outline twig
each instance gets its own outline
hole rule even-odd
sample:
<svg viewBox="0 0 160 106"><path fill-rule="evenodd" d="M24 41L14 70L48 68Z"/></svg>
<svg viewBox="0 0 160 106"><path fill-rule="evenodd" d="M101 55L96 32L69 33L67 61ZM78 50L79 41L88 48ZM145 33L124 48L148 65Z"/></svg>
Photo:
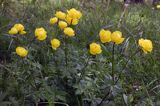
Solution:
<svg viewBox="0 0 160 106"><path fill-rule="evenodd" d="M121 23L124 16L128 7L128 3L127 5L126 3L123 11L121 14L118 24L118 29L121 25Z"/></svg>
<svg viewBox="0 0 160 106"><path fill-rule="evenodd" d="M102 106L100 105L104 102L102 101L106 101L105 100L109 95L112 91L111 88L107 94L106 94L98 105L98 106Z"/></svg>

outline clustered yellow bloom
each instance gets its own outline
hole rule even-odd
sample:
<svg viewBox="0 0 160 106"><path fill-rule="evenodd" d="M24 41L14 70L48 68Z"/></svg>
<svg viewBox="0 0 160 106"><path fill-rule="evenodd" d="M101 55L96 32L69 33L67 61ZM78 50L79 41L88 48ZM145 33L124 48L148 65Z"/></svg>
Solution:
<svg viewBox="0 0 160 106"><path fill-rule="evenodd" d="M26 34L26 31L23 29L25 29L23 25L19 23L17 24L16 24L10 29L8 33L11 35L13 35L18 34L18 33L22 35Z"/></svg>
<svg viewBox="0 0 160 106"><path fill-rule="evenodd" d="M101 46L99 44L95 43L91 43L89 46L90 50L89 49L90 53L90 54L95 55L97 55L101 53L102 51Z"/></svg>
<svg viewBox="0 0 160 106"><path fill-rule="evenodd" d="M61 11L58 11L55 13L55 17L51 18L50 20L50 24L52 24L52 25L58 22L58 25L61 30L63 30L63 31L65 35L70 37L75 36L75 32L73 28L70 27L70 25L77 25L79 21L82 16L82 13L74 8L68 10L67 11L66 13Z"/></svg>
<svg viewBox="0 0 160 106"><path fill-rule="evenodd" d="M58 18L56 17L54 17L50 19L50 24L52 24L52 25L58 22Z"/></svg>
<svg viewBox="0 0 160 106"><path fill-rule="evenodd" d="M47 37L47 33L44 28L40 27L42 28L36 28L35 33L35 37L39 40L41 41L46 39Z"/></svg>
<svg viewBox="0 0 160 106"><path fill-rule="evenodd" d="M139 39L138 43L141 48L142 48L143 52L147 54L147 53L152 51L153 47L152 41L151 40L140 38L142 39Z"/></svg>
<svg viewBox="0 0 160 106"><path fill-rule="evenodd" d="M75 32L74 31L71 27L68 27L64 29L64 34L70 37L75 36Z"/></svg>
<svg viewBox="0 0 160 106"><path fill-rule="evenodd" d="M112 41L111 40L111 32L108 30L106 30L102 29L99 34L101 42L104 43Z"/></svg>
<svg viewBox="0 0 160 106"><path fill-rule="evenodd" d="M18 30L14 27L13 27L9 30L9 34L12 35L18 34Z"/></svg>
<svg viewBox="0 0 160 106"><path fill-rule="evenodd" d="M158 8L156 9L160 9L160 4L156 6Z"/></svg>
<svg viewBox="0 0 160 106"><path fill-rule="evenodd" d="M71 9L66 11L68 12L66 13L61 11L57 11L55 14L56 18L55 17L50 19L50 24L55 24L58 20L57 19L65 20L69 25L77 25L79 21L82 16L82 13L74 8Z"/></svg>
<svg viewBox="0 0 160 106"><path fill-rule="evenodd" d="M58 26L61 28L59 29L63 29L67 27L67 23L64 21L59 21Z"/></svg>
<svg viewBox="0 0 160 106"><path fill-rule="evenodd" d="M74 8L73 8L69 10L67 10L66 20L68 24L77 25L79 21L79 20L82 16L82 13Z"/></svg>
<svg viewBox="0 0 160 106"><path fill-rule="evenodd" d="M55 15L57 18L64 20L66 18L66 14L65 13L61 11L57 11Z"/></svg>
<svg viewBox="0 0 160 106"><path fill-rule="evenodd" d="M70 37L75 36L75 32L73 28L70 27L70 25L77 25L79 21L82 16L82 13L74 8L67 10L67 13L61 11L57 11L55 14L55 17L51 18L49 22L53 25L57 23L58 23L59 28L62 29L65 35ZM119 44L123 43L124 39L122 35L122 32L118 31L114 31L113 34L111 31L103 29L101 29L99 33L100 41L103 43L107 43L112 42L118 45ZM153 48L152 41L150 40L141 38L138 42L140 47L141 47L145 54L146 53L151 52ZM16 24L10 29L8 33L12 35L18 34L18 33L22 35L26 34L26 32L24 27L22 24L18 23L19 24ZM89 45L89 50L90 54L95 55L101 54L102 52L102 50L100 44L94 42ZM46 30L42 27L35 29L35 37L39 40L41 41L46 39L47 38L47 34ZM28 50L22 47L17 47L16 50L17 55L18 55L21 57L26 57L28 54ZM61 43L59 39L53 38L50 42L53 49L56 50L59 46L60 48ZM160 8L160 5L157 5L157 8Z"/></svg>
<svg viewBox="0 0 160 106"><path fill-rule="evenodd" d="M112 33L111 32L111 31L103 29L101 29L99 33L100 41L103 43L107 43L112 41L113 42L116 44L121 44L124 40L124 38L122 36L122 32L118 31L116 31ZM90 45L90 52L92 55L96 55L101 53L102 52L101 47L99 44L93 43L91 44Z"/></svg>
<svg viewBox="0 0 160 106"><path fill-rule="evenodd" d="M116 44L121 44L124 40L124 38L122 36L122 32L118 31L116 31L112 33L110 32L112 31L101 29L99 33L100 41L103 43L111 42L111 41L115 43Z"/></svg>
<svg viewBox="0 0 160 106"><path fill-rule="evenodd" d="M20 56L21 57L26 57L28 53L28 50L24 49L26 48L21 47L17 47L16 50L16 54Z"/></svg>
<svg viewBox="0 0 160 106"><path fill-rule="evenodd" d="M124 38L122 36L122 32L118 31L116 31L112 33L111 37L111 41L115 43L116 44L121 44L124 40Z"/></svg>
<svg viewBox="0 0 160 106"><path fill-rule="evenodd" d="M54 50L56 50L60 45L60 41L57 39L55 38L51 40L51 45Z"/></svg>

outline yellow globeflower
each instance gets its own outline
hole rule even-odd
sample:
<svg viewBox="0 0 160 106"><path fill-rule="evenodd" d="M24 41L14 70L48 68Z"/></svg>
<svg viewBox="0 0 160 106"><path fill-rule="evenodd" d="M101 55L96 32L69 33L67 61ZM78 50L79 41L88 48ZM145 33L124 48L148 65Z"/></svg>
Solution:
<svg viewBox="0 0 160 106"><path fill-rule="evenodd" d="M79 21L78 19L72 19L72 25L77 25Z"/></svg>
<svg viewBox="0 0 160 106"><path fill-rule="evenodd" d="M35 33L36 38L39 40L45 40L47 37L47 33L44 28L40 27L42 28L36 28Z"/></svg>
<svg viewBox="0 0 160 106"><path fill-rule="evenodd" d="M19 31L19 34L24 35L28 32L25 31L21 31L20 33Z"/></svg>
<svg viewBox="0 0 160 106"><path fill-rule="evenodd" d="M153 48L153 45L151 40L141 38L141 40L140 38L138 42L139 44L139 45L142 49L144 52L145 53L151 52Z"/></svg>
<svg viewBox="0 0 160 106"><path fill-rule="evenodd" d="M52 25L58 22L58 18L56 17L54 17L50 19L50 24L52 24Z"/></svg>
<svg viewBox="0 0 160 106"><path fill-rule="evenodd" d="M60 41L59 40L55 38L56 39L52 39L51 41L51 45L54 50L56 50L60 45Z"/></svg>
<svg viewBox="0 0 160 106"><path fill-rule="evenodd" d="M90 46L90 53L93 55L97 55L101 53L102 51L101 46L99 44L95 43L91 43Z"/></svg>
<svg viewBox="0 0 160 106"><path fill-rule="evenodd" d="M73 8L69 10L67 10L68 16L74 19L80 19L82 17L82 13L74 8Z"/></svg>
<svg viewBox="0 0 160 106"><path fill-rule="evenodd" d="M72 22L72 18L67 15L65 19L66 22L70 25Z"/></svg>
<svg viewBox="0 0 160 106"><path fill-rule="evenodd" d="M111 40L111 32L108 30L106 30L102 29L99 34L101 42L104 43L112 41Z"/></svg>
<svg viewBox="0 0 160 106"><path fill-rule="evenodd" d="M64 29L64 33L68 36L73 37L71 36L75 36L75 33L73 29L69 27L68 27Z"/></svg>
<svg viewBox="0 0 160 106"><path fill-rule="evenodd" d="M21 57L26 57L28 53L28 50L24 49L26 48L21 47L17 47L16 50L16 54L20 56Z"/></svg>
<svg viewBox="0 0 160 106"><path fill-rule="evenodd" d="M12 27L9 31L8 33L11 35L14 35L18 33L18 30L14 27Z"/></svg>
<svg viewBox="0 0 160 106"><path fill-rule="evenodd" d="M66 21L70 26L70 24L75 25L77 25L79 21L78 19L74 19L70 17L67 15L65 21L66 19Z"/></svg>
<svg viewBox="0 0 160 106"><path fill-rule="evenodd" d="M160 5L155 6L158 8L156 9L160 9Z"/></svg>
<svg viewBox="0 0 160 106"><path fill-rule="evenodd" d="M18 23L19 24L15 24L14 26L18 31L19 32L23 31L24 30L24 26L23 25Z"/></svg>
<svg viewBox="0 0 160 106"><path fill-rule="evenodd" d="M64 20L66 18L66 14L65 13L61 11L57 11L55 15L57 18Z"/></svg>
<svg viewBox="0 0 160 106"><path fill-rule="evenodd" d="M118 31L116 31L112 33L111 36L111 41L112 41L116 44L121 44L124 40L124 38L122 36L122 32Z"/></svg>
<svg viewBox="0 0 160 106"><path fill-rule="evenodd" d="M60 29L63 29L67 27L67 23L63 21L59 21L58 26L59 24Z"/></svg>

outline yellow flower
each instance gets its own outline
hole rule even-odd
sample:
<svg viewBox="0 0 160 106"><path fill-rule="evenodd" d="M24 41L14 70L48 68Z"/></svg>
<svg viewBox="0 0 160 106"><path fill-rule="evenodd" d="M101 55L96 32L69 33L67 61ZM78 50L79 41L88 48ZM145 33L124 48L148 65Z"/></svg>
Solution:
<svg viewBox="0 0 160 106"><path fill-rule="evenodd" d="M66 19L66 22L70 25L72 22L72 18L67 15L65 21Z"/></svg>
<svg viewBox="0 0 160 106"><path fill-rule="evenodd" d="M23 31L24 30L24 26L23 25L18 23L19 24L15 24L14 26L18 31L19 32Z"/></svg>
<svg viewBox="0 0 160 106"><path fill-rule="evenodd" d="M120 31L116 31L112 33L111 36L111 41L112 41L116 44L121 44L124 40L124 38L122 38L122 33Z"/></svg>
<svg viewBox="0 0 160 106"><path fill-rule="evenodd" d="M160 9L160 5L155 6L158 8L156 9Z"/></svg>
<svg viewBox="0 0 160 106"><path fill-rule="evenodd" d="M90 46L90 54L95 55L97 55L101 53L102 51L101 46L99 44L95 43L91 43Z"/></svg>
<svg viewBox="0 0 160 106"><path fill-rule="evenodd" d="M64 29L64 33L68 36L73 37L71 36L75 36L75 33L73 29L69 27L68 27Z"/></svg>
<svg viewBox="0 0 160 106"><path fill-rule="evenodd" d="M70 26L70 24L75 25L77 25L79 21L78 19L74 19L70 17L67 15L65 21L66 19L66 21Z"/></svg>
<svg viewBox="0 0 160 106"><path fill-rule="evenodd" d="M81 12L73 8L69 10L67 10L67 14L66 19L65 19L68 24L77 25L79 21L80 17L81 19L82 13Z"/></svg>
<svg viewBox="0 0 160 106"><path fill-rule="evenodd" d="M108 30L106 30L102 29L99 34L101 42L104 43L112 41L111 40L111 32Z"/></svg>
<svg viewBox="0 0 160 106"><path fill-rule="evenodd" d="M66 14L65 13L61 11L57 11L55 15L57 18L64 20L66 18Z"/></svg>
<svg viewBox="0 0 160 106"><path fill-rule="evenodd" d="M11 35L14 35L18 33L18 30L14 27L12 27L9 31L8 33Z"/></svg>
<svg viewBox="0 0 160 106"><path fill-rule="evenodd" d="M28 53L28 50L24 49L26 48L21 47L17 47L16 50L17 55L19 55L21 57L26 57Z"/></svg>
<svg viewBox="0 0 160 106"><path fill-rule="evenodd" d="M51 42L52 47L55 51L60 45L60 41L59 40L55 38L56 39L52 39Z"/></svg>
<svg viewBox="0 0 160 106"><path fill-rule="evenodd" d="M73 8L69 10L67 10L68 15L67 13L67 15L73 19L80 19L82 17L82 13L74 8Z"/></svg>
<svg viewBox="0 0 160 106"><path fill-rule="evenodd" d="M25 31L21 31L20 33L19 31L19 34L24 35L28 32Z"/></svg>
<svg viewBox="0 0 160 106"><path fill-rule="evenodd" d="M36 28L35 33L36 38L39 40L45 40L47 37L47 33L44 28L40 27L42 28Z"/></svg>
<svg viewBox="0 0 160 106"><path fill-rule="evenodd" d="M52 24L52 25L58 22L58 18L56 17L54 17L50 19L50 24Z"/></svg>
<svg viewBox="0 0 160 106"><path fill-rule="evenodd" d="M77 25L79 21L78 19L72 19L72 25Z"/></svg>
<svg viewBox="0 0 160 106"><path fill-rule="evenodd" d="M141 38L141 40L140 38L138 42L139 44L139 45L142 49L144 52L144 53L151 52L153 48L152 41L150 40Z"/></svg>
<svg viewBox="0 0 160 106"><path fill-rule="evenodd" d="M61 29L63 29L67 27L67 23L63 21L59 21L59 23L58 24Z"/></svg>

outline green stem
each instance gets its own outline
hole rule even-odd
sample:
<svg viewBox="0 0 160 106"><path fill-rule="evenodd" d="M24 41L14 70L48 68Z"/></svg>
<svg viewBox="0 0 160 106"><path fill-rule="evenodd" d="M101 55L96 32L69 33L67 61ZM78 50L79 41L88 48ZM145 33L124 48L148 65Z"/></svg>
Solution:
<svg viewBox="0 0 160 106"><path fill-rule="evenodd" d="M114 84L114 73L115 75L114 70L115 70L114 67L115 67L114 64L114 58L115 48L115 44L114 42L112 49L112 76L113 86Z"/></svg>
<svg viewBox="0 0 160 106"><path fill-rule="evenodd" d="M115 75L114 70L114 66L115 68L114 63L115 57L114 59L115 49L115 43L113 43L112 50L112 61L111 59L112 65L112 71L111 75L112 73L112 78L113 84L113 86L115 81L114 80L114 73ZM103 102L104 101L105 101L108 96L112 93L112 92L111 88L107 94L105 94L105 95L101 101L98 105L99 106L101 106ZM108 101L108 103L109 103L109 102Z"/></svg>
<svg viewBox="0 0 160 106"><path fill-rule="evenodd" d="M68 67L68 60L67 56L68 56L67 43L67 38L65 36L65 50L64 48L65 54L65 61L66 71Z"/></svg>
<svg viewBox="0 0 160 106"><path fill-rule="evenodd" d="M84 66L81 70L81 74L79 79L78 82L78 84L83 77L84 77L85 73L85 69L87 68L90 58L91 57L87 57L87 58L86 62Z"/></svg>
<svg viewBox="0 0 160 106"><path fill-rule="evenodd" d="M115 82L115 84L118 82L122 74L122 73L126 68L129 62L133 57L134 56L138 53L140 52L139 47L129 58L126 62L123 68L122 69L121 73L119 74L118 78Z"/></svg>

